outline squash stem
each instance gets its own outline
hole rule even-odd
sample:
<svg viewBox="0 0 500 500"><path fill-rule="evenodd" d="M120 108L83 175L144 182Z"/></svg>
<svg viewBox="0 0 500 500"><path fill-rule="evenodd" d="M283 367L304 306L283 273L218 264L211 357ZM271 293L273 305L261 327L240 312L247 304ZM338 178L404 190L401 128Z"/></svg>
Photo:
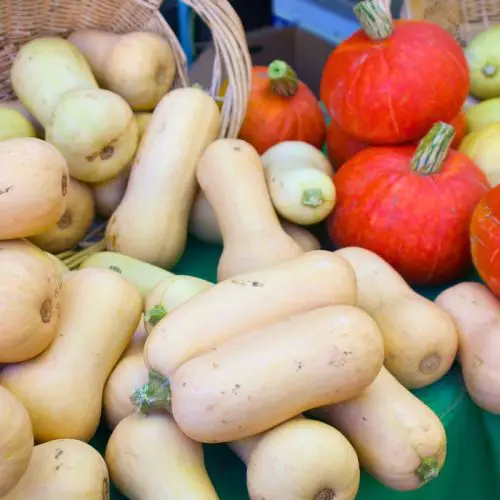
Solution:
<svg viewBox="0 0 500 500"><path fill-rule="evenodd" d="M268 68L268 74L272 91L278 95L285 97L293 97L297 92L299 83L296 72L285 62L281 60L276 60L270 64Z"/></svg>
<svg viewBox="0 0 500 500"><path fill-rule="evenodd" d="M144 316L145 321L152 326L154 326L160 322L167 314L165 307L161 304L157 304L148 311Z"/></svg>
<svg viewBox="0 0 500 500"><path fill-rule="evenodd" d="M83 250L79 251L72 255L66 258L60 258L61 261L71 270L78 268L82 262L92 255L106 249L105 248L105 241L101 240Z"/></svg>
<svg viewBox="0 0 500 500"><path fill-rule="evenodd" d="M411 166L412 170L421 174L427 175L439 172L446 158L451 144L455 135L455 131L452 125L442 122L437 122L420 142L411 161Z"/></svg>
<svg viewBox="0 0 500 500"><path fill-rule="evenodd" d="M364 0L355 5L353 10L363 29L370 39L377 41L388 38L392 33L394 28L391 13L382 0Z"/></svg>
<svg viewBox="0 0 500 500"><path fill-rule="evenodd" d="M323 196L322 190L318 188L311 188L305 189L302 193L302 200L301 198L302 205L311 207L315 208L323 204L325 200Z"/></svg>
<svg viewBox="0 0 500 500"><path fill-rule="evenodd" d="M439 466L436 457L427 457L422 460L419 466L415 471L420 480L425 484L434 479L438 476L439 472Z"/></svg>
<svg viewBox="0 0 500 500"><path fill-rule="evenodd" d="M171 390L169 381L158 372L152 370L149 374L148 382L140 388L135 391L130 398L131 401L137 409L139 411L146 414L156 410L164 410L171 411Z"/></svg>

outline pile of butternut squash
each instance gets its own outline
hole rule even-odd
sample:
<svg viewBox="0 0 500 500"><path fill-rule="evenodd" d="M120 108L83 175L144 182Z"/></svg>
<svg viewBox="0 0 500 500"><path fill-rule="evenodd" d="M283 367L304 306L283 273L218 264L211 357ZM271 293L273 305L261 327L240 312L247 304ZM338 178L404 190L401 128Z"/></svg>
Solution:
<svg viewBox="0 0 500 500"><path fill-rule="evenodd" d="M438 416L410 392L442 379L458 356L469 392L477 405L500 415L500 371L495 360L495 337L500 319L500 304L482 284L462 283L445 291L433 302L416 293L388 263L372 252L355 247L325 251L306 227L324 220L336 204L332 167L323 153L310 145L296 140L277 144L260 156L251 144L235 138L219 138L221 117L215 98L197 86L172 90L176 72L171 47L159 37L144 32L121 35L81 29L69 37L41 37L22 46L12 66L12 84L19 100L2 104L0 147L0 428L0 500L101 500L109 498L110 481L128 498L138 500L206 500L219 498L204 465L203 443L227 443L247 467L247 487L251 500L353 500L358 492L361 467L386 486L400 491L415 490L437 477L446 459L446 432ZM222 245L216 283L171 272L184 253L188 232L207 242ZM89 444L103 417L112 432L103 458ZM89 247L89 236L96 214L104 221L103 240Z"/></svg>

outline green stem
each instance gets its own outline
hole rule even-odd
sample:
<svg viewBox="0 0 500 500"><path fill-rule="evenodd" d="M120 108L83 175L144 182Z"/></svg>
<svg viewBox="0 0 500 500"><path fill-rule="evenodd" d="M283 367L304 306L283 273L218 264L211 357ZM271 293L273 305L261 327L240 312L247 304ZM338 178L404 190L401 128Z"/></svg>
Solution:
<svg viewBox="0 0 500 500"><path fill-rule="evenodd" d="M162 319L168 314L165 308L162 304L157 304L148 311L144 316L145 321L151 325L151 326L155 326Z"/></svg>
<svg viewBox="0 0 500 500"><path fill-rule="evenodd" d="M148 383L135 391L130 398L131 401L139 411L146 414L152 411L160 409L170 411L171 409L171 391L169 381L158 372L152 370L149 374Z"/></svg>
<svg viewBox="0 0 500 500"><path fill-rule="evenodd" d="M432 457L427 457L422 460L419 466L415 471L419 479L425 484L434 479L438 476L439 472L439 466L436 458Z"/></svg>
<svg viewBox="0 0 500 500"><path fill-rule="evenodd" d="M442 122L437 122L420 142L411 161L411 169L421 174L426 175L439 172L447 156L449 148L455 135L455 131L452 125Z"/></svg>
<svg viewBox="0 0 500 500"><path fill-rule="evenodd" d="M276 60L270 64L268 68L268 74L272 91L277 94L284 97L289 97L293 96L297 93L299 82L296 72L285 62L281 60Z"/></svg>
<svg viewBox="0 0 500 500"><path fill-rule="evenodd" d="M490 63L488 64L482 68L481 73L482 71L483 75L489 78L494 77L497 73L498 70L496 66Z"/></svg>
<svg viewBox="0 0 500 500"><path fill-rule="evenodd" d="M354 12L366 34L373 40L382 40L387 38L393 33L393 23L391 13L382 0L364 0L355 5Z"/></svg>
<svg viewBox="0 0 500 500"><path fill-rule="evenodd" d="M323 204L325 200L323 196L322 190L318 188L311 188L305 189L302 193L302 197L301 201L303 206L317 207Z"/></svg>

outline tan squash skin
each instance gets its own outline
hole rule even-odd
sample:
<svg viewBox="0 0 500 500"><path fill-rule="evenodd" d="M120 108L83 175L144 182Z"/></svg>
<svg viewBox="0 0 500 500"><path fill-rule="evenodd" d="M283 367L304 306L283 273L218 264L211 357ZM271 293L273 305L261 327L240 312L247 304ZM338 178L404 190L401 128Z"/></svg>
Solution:
<svg viewBox="0 0 500 500"><path fill-rule="evenodd" d="M84 29L73 32L68 39L78 47L85 55L102 87L110 90L122 96L134 110L148 111L154 109L160 100L171 88L176 72L175 60L171 49L167 41L158 35L147 32L135 32L121 35L109 32L92 29Z"/></svg>
<svg viewBox="0 0 500 500"><path fill-rule="evenodd" d="M6 494L16 485L23 475L28 467L33 452L34 442L32 427L28 412L19 400L12 395L8 390L0 386L0 499Z"/></svg>
<svg viewBox="0 0 500 500"><path fill-rule="evenodd" d="M196 191L196 165L205 148L217 137L220 127L220 114L216 103L208 94L196 88L171 90L156 107L151 121L141 141L131 172L124 198L109 221L106 232L106 244L108 250L116 251L164 268L173 267L180 258L185 247L189 214Z"/></svg>
<svg viewBox="0 0 500 500"><path fill-rule="evenodd" d="M168 413L159 413L146 416L135 412L120 422L112 434L108 443L105 456L112 481L122 493L131 500L219 500L205 468L202 445L187 438L177 426L173 418Z"/></svg>
<svg viewBox="0 0 500 500"><path fill-rule="evenodd" d="M399 383L384 367L373 383L359 395L348 401L314 410L313 413L338 429L353 445L359 458L361 466L383 484L395 490L404 491L414 490L425 484L417 472L424 458L434 460L435 474L439 471L444 463L446 455L446 433L441 421L433 411ZM436 476L430 475L429 480Z"/></svg>
<svg viewBox="0 0 500 500"><path fill-rule="evenodd" d="M50 253L49 252L45 252L46 256L51 260L56 267L58 275L61 280L71 272L67 266L59 259Z"/></svg>
<svg viewBox="0 0 500 500"><path fill-rule="evenodd" d="M40 442L63 438L70 438L88 441L95 433L101 416L102 396L105 382L126 348L140 320L143 304L139 292L116 272L91 268L78 271L64 280L61 290L61 318L59 334L49 348L36 358L24 363L7 366L0 374L0 383L16 395L27 406L33 425L35 439Z"/></svg>
<svg viewBox="0 0 500 500"><path fill-rule="evenodd" d="M94 202L91 189L87 185L71 178L69 185L67 198L66 209L60 219L52 226L44 232L32 237L31 241L44 250L53 253L58 253L72 248L84 238L91 226L95 215Z"/></svg>
<svg viewBox="0 0 500 500"><path fill-rule="evenodd" d="M459 340L459 358L465 383L470 396L479 407L494 414L500 414L500 368L498 362L500 323L500 301L481 283L464 282L447 289L436 298L435 302L452 316L456 324Z"/></svg>
<svg viewBox="0 0 500 500"><path fill-rule="evenodd" d="M383 364L383 341L377 325L367 313L352 306L328 306L291 317L232 340L183 364L169 379L172 396L172 413L181 430L192 439L202 442L224 442L242 439L266 430L312 408L345 400L354 396L374 380Z"/></svg>
<svg viewBox="0 0 500 500"><path fill-rule="evenodd" d="M320 250L321 246L318 240L311 232L304 228L295 224L282 220L281 223L283 230L297 242L301 247L304 252L308 252L318 250Z"/></svg>
<svg viewBox="0 0 500 500"><path fill-rule="evenodd" d="M219 139L209 146L199 161L196 173L199 184L214 212L219 223L224 245L217 272L218 281L222 281L236 275L269 266L276 263L298 257L303 252L300 246L289 236L282 229L268 193L261 161L257 151L249 144L239 139Z"/></svg>
<svg viewBox="0 0 500 500"><path fill-rule="evenodd" d="M0 178L2 182L0 189L0 211L3 215L0 219L0 240L29 237L41 233L57 222L65 210L69 180L69 173L65 159L57 149L49 144L37 138L17 138L0 142Z"/></svg>
<svg viewBox="0 0 500 500"><path fill-rule="evenodd" d="M13 240L0 242L0 302L2 306L0 317L0 363L14 363L31 359L39 354L48 347L58 332L60 317L60 280L57 269L50 259L40 250L23 240Z"/></svg>
<svg viewBox="0 0 500 500"><path fill-rule="evenodd" d="M334 252L351 264L357 276L358 298L358 305L372 316L379 326L384 337L385 351L385 366L404 386L411 389L427 386L438 380L447 373L454 361L458 346L458 339L455 325L451 316L431 301L413 291L400 275L387 263L373 252L355 247L349 247Z"/></svg>
<svg viewBox="0 0 500 500"><path fill-rule="evenodd" d="M107 468L104 460L98 452L88 444L77 440L67 439L61 439L35 446L29 467L26 473L15 487L1 500L109 500L109 480Z"/></svg>
<svg viewBox="0 0 500 500"><path fill-rule="evenodd" d="M0 101L0 108L9 108L14 109L21 112L30 122L34 128L36 132L37 137L43 138L44 132L42 126L19 100L11 100L7 101Z"/></svg>
<svg viewBox="0 0 500 500"><path fill-rule="evenodd" d="M354 305L356 301L356 281L352 267L344 260L328 251L317 251L304 254L299 257L262 270L244 274L220 283L186 303L159 322L152 331L146 343L144 354L148 367L168 377L187 360L210 350L240 335L268 325L292 315L329 305L339 304ZM203 320L203 328L198 327Z"/></svg>

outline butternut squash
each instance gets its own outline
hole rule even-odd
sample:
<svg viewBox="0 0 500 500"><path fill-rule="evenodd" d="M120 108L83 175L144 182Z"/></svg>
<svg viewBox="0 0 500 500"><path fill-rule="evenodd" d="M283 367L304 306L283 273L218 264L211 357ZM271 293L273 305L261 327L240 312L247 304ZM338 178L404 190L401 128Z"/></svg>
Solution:
<svg viewBox="0 0 500 500"><path fill-rule="evenodd" d="M354 305L356 301L356 280L351 266L343 259L328 251L317 251L304 254L296 259L280 263L263 270L247 273L220 283L196 297L169 314L154 327L145 345L144 355L148 367L169 378L183 363L192 358L217 347L230 339L263 327L292 315L320 307L336 304ZM200 329L200 319L204 324Z"/></svg>
<svg viewBox="0 0 500 500"><path fill-rule="evenodd" d="M109 478L105 461L97 451L89 445L81 441L69 439L61 439L35 446L30 463L26 472L19 482L2 500L109 500Z"/></svg>
<svg viewBox="0 0 500 500"><path fill-rule="evenodd" d="M400 275L386 262L373 252L355 247L349 247L334 252L351 264L356 274L358 294L358 305L372 316L379 326L384 337L385 351L385 366L406 388L420 388L431 384L445 375L453 363L456 355L458 343L456 328L450 315L431 301L413 291Z"/></svg>
<svg viewBox="0 0 500 500"><path fill-rule="evenodd" d="M8 101L0 101L0 108L14 109L20 112L27 118L34 128L36 133L36 137L43 138L44 134L43 128L40 124L21 102L18 100L10 100Z"/></svg>
<svg viewBox="0 0 500 500"><path fill-rule="evenodd" d="M384 367L373 383L360 394L348 401L314 410L313 413L338 429L349 440L356 450L362 467L384 485L396 490L405 491L417 489L437 477L445 461L446 453L446 437L445 430L439 418L433 411L399 383Z"/></svg>
<svg viewBox="0 0 500 500"><path fill-rule="evenodd" d="M35 439L40 442L63 438L72 438L87 441L95 434L100 418L104 385L109 375L126 348L139 322L142 312L142 300L135 288L115 272L96 269L84 269L76 272L64 280L61 290L61 319L59 334L51 345L38 357L26 362L7 366L0 374L0 383L20 399L29 411L33 426Z"/></svg>
<svg viewBox="0 0 500 500"><path fill-rule="evenodd" d="M0 302L2 306L0 312L0 363L15 363L27 360L38 355L48 347L58 332L60 316L60 281L56 267L46 255L28 242L21 240L1 241L0 262Z"/></svg>
<svg viewBox="0 0 500 500"><path fill-rule="evenodd" d="M479 407L494 414L500 414L500 369L497 359L500 325L500 302L482 283L464 282L456 285L442 292L435 300L436 304L451 315L456 325L459 339L459 359L466 387L470 396Z"/></svg>
<svg viewBox="0 0 500 500"><path fill-rule="evenodd" d="M45 252L48 258L52 261L56 268L57 272L58 275L61 280L71 272L69 269L61 260L50 253L49 252Z"/></svg>
<svg viewBox="0 0 500 500"><path fill-rule="evenodd" d="M288 421L264 433L229 445L247 465L247 487L251 500L258 500L263 498L289 500L320 500L324 499L347 500L354 500L359 489L360 469L357 455L349 441L338 431L327 424L303 418L297 418Z"/></svg>
<svg viewBox="0 0 500 500"><path fill-rule="evenodd" d="M18 110L11 108L3 107L5 108L0 108L0 141L14 138L25 137L36 137L36 133L34 128L30 121Z"/></svg>
<svg viewBox="0 0 500 500"><path fill-rule="evenodd" d="M29 237L41 233L57 222L65 210L69 179L68 169L65 159L55 147L37 138L17 138L0 142L0 211L3 215L0 219L0 240Z"/></svg>
<svg viewBox="0 0 500 500"><path fill-rule="evenodd" d="M66 203L66 208L63 214L55 224L42 233L31 237L31 241L44 250L53 253L58 253L72 248L80 242L87 233L91 226L95 215L93 198L91 190L88 186L74 179L70 180Z"/></svg>
<svg viewBox="0 0 500 500"><path fill-rule="evenodd" d="M7 390L0 386L0 498L3 498L19 481L27 469L32 455L34 444L34 440L31 422L27 411L20 401L16 398Z"/></svg>
<svg viewBox="0 0 500 500"><path fill-rule="evenodd" d="M105 457L111 479L123 495L132 500L218 500L218 496L205 469L202 445L193 441L183 434L171 416L167 414L144 415L135 413L121 421L113 432L107 445Z"/></svg>
<svg viewBox="0 0 500 500"><path fill-rule="evenodd" d="M143 138L131 170L129 181L122 201L109 221L106 232L107 250L116 251L161 267L169 268L174 266L180 258L185 247L189 214L196 190L195 169L199 159L205 149L218 135L220 128L220 113L215 101L207 94L196 87L172 90L159 103Z"/></svg>
<svg viewBox="0 0 500 500"><path fill-rule="evenodd" d="M122 96L134 110L143 110L148 111L154 109L160 100L171 88L176 72L175 60L169 44L166 40L157 34L146 32L135 32L124 34L119 34L93 29L83 29L74 31L68 39L78 47L87 58L96 77L102 87L110 90Z"/></svg>
<svg viewBox="0 0 500 500"><path fill-rule="evenodd" d="M244 141L236 139L219 139L209 146L201 158L197 168L197 179L210 204L213 208L219 223L224 245L217 272L218 281L222 281L236 275L269 266L276 263L298 257L303 252L300 246L283 231L268 194L261 161L256 149Z"/></svg>
<svg viewBox="0 0 500 500"><path fill-rule="evenodd" d="M304 228L300 226L286 221L281 222L283 230L297 242L304 252L308 252L318 250L322 247L319 241L311 232Z"/></svg>
<svg viewBox="0 0 500 500"><path fill-rule="evenodd" d="M152 408L170 408L177 424L188 437L197 441L210 443L234 441L263 432L303 412L316 407L347 400L355 396L375 379L383 364L383 341L377 325L369 315L356 307L336 305L315 309L254 330L250 333L228 341L214 349L184 363L166 380L154 371L147 385L133 395L136 406L146 412ZM210 289L199 296L208 295ZM193 303L196 298L186 304Z"/></svg>

